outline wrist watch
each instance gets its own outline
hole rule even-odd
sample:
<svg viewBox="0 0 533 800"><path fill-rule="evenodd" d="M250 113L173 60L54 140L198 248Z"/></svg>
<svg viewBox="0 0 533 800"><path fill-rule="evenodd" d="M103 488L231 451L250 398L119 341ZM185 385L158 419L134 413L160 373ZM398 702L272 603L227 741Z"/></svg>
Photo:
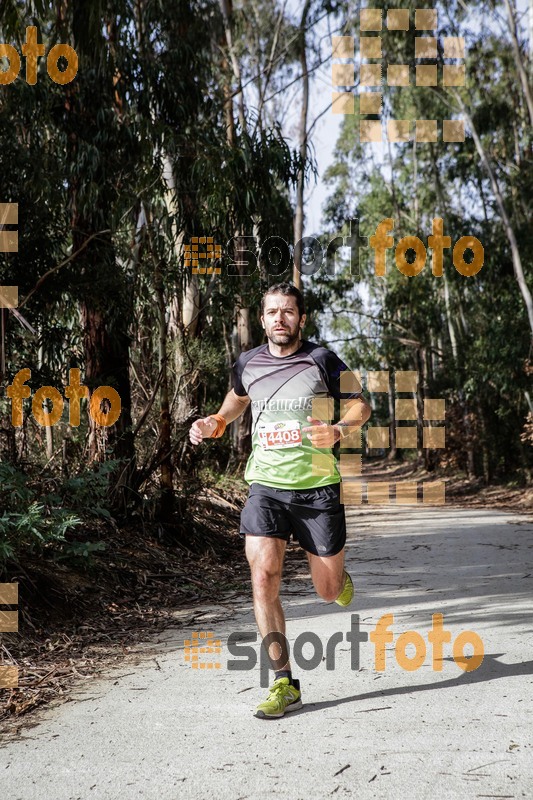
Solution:
<svg viewBox="0 0 533 800"><path fill-rule="evenodd" d="M346 438L351 434L351 430L354 426L347 422L339 422L334 426L339 429L340 441Z"/></svg>

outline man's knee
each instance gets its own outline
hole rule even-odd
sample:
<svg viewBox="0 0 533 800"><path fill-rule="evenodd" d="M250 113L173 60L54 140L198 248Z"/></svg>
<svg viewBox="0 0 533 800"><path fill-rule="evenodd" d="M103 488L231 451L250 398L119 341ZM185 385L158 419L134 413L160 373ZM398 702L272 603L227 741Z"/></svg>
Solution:
<svg viewBox="0 0 533 800"><path fill-rule="evenodd" d="M341 576L324 576L320 579L314 581L316 590L318 595L327 602L331 602L337 599L342 590L344 582L344 571Z"/></svg>
<svg viewBox="0 0 533 800"><path fill-rule="evenodd" d="M318 556L308 553L307 556L314 586L318 595L327 602L331 602L337 599L342 590L344 582L344 549L340 552L331 557Z"/></svg>
<svg viewBox="0 0 533 800"><path fill-rule="evenodd" d="M252 585L254 597L259 600L265 600L269 601L274 599L278 596L281 578L280 574L278 569L270 568L264 565L252 566Z"/></svg>
<svg viewBox="0 0 533 800"><path fill-rule="evenodd" d="M332 585L328 584L323 586L317 587L317 592L321 598L328 602L334 601L339 596L341 589L336 586L338 585Z"/></svg>
<svg viewBox="0 0 533 800"><path fill-rule="evenodd" d="M255 539L251 541L247 541L246 554L251 570L253 592L256 599L269 601L275 599L279 593L285 543L280 540Z"/></svg>

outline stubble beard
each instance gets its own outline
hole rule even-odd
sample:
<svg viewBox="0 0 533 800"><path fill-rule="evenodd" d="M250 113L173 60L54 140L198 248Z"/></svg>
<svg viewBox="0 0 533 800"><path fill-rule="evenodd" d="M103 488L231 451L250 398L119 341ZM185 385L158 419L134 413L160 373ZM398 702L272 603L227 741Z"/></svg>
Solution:
<svg viewBox="0 0 533 800"><path fill-rule="evenodd" d="M267 338L274 344L278 346L289 346L298 341L300 332L299 327L293 334L289 331L282 333L273 331L269 334L267 334Z"/></svg>

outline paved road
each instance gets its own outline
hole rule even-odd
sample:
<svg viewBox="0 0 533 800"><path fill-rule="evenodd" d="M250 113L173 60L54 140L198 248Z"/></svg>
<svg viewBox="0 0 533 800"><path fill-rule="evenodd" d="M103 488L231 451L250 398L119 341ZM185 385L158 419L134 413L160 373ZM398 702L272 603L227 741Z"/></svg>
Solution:
<svg viewBox="0 0 533 800"><path fill-rule="evenodd" d="M151 656L147 650L138 666L110 670L105 678L77 688L74 701L46 709L38 726L0 748L0 795L11 800L124 800L176 798L238 800L272 796L292 800L331 797L435 799L533 798L533 523L525 517L496 511L369 506L349 511L348 559L357 587L357 601L349 611L316 599L306 578L291 579L284 591L291 642L305 632L317 633L324 648L337 631L336 668L327 671L325 660L313 671L293 668L302 681L303 709L278 721L258 721L251 712L266 693L259 686L259 666L251 671L228 670L227 636L234 631L254 632L250 598L242 598L233 614L220 618L221 609L205 609L205 622L193 630L212 630L222 642L221 669L193 670L185 660L184 639L192 636L193 628L165 631ZM455 664L450 644L445 644L441 671L434 670L427 636L434 613L441 613L453 639L463 630L472 630L482 639L485 653L482 665L468 673ZM386 647L386 670L375 670L373 642L361 643L359 669L352 669L352 646L345 638L358 613L361 632L371 632L382 615L393 614L394 641ZM418 670L406 671L397 663L395 646L399 635L414 629L426 640L427 656ZM310 658L316 650L310 642L302 648L302 657ZM200 658L213 662L217 656L207 653ZM406 657L414 655L414 645L407 646ZM467 644L465 659L473 652Z"/></svg>

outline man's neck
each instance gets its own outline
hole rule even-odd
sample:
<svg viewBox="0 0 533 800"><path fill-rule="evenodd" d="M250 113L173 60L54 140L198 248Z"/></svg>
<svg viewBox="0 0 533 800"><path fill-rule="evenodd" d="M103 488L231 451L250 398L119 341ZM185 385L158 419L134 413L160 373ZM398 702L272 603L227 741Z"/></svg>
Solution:
<svg viewBox="0 0 533 800"><path fill-rule="evenodd" d="M268 343L269 350L271 354L277 357L285 357L290 355L300 349L302 342L300 338L293 343L289 345L278 345L274 344L270 339Z"/></svg>

